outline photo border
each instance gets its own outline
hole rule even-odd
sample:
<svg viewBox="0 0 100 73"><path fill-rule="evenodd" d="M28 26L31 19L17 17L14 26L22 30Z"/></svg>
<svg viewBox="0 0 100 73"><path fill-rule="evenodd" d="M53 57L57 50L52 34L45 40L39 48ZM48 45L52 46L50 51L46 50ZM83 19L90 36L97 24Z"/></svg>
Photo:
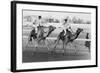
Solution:
<svg viewBox="0 0 100 73"><path fill-rule="evenodd" d="M98 44L98 28L97 30L98 24L98 6L83 5L79 5L69 4L65 4L51 3L38 2L34 2L22 1L11 1L11 70L12 72L16 72L31 71L35 71L50 70L65 69L81 68L85 68L96 67L98 66L98 48L97 50L98 46L97 48ZM29 69L17 70L16 67L16 62L17 64L16 58L17 54L16 56L16 46L17 48L16 43L16 37L17 39L16 32L17 34L16 25L16 8L17 4L29 4L42 5L57 6L63 6L64 7L65 6L70 7L74 7L89 8L95 8L96 10L96 31L95 29L96 33L96 41L95 39L96 43L96 54L95 52L96 56L96 61L95 59L96 64L94 65L89 65L81 66L67 67L61 67L51 68L47 68L33 69Z"/></svg>

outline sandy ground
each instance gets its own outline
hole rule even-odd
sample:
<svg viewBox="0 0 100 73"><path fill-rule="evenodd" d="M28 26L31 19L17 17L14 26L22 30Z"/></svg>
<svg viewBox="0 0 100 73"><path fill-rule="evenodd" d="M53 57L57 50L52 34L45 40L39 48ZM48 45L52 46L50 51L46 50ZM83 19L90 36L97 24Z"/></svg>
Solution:
<svg viewBox="0 0 100 73"><path fill-rule="evenodd" d="M42 43L44 42L41 42L38 47L39 48L35 48L34 45L34 43L28 44L29 45L25 44L27 45L24 44L23 49L23 54L22 52L23 56L23 60L21 60L25 63L34 62L40 62L55 61L62 61L67 60L65 61L72 60L85 60L90 59L91 55L88 50L88 48L83 45L83 43L76 44L76 42L75 42L72 44L68 44L66 47L66 51L64 55L64 50L63 50L61 42L59 43L57 47L53 53L51 52L53 49L53 43L49 45L49 49L50 47L49 51L46 46L44 46L46 45ZM75 45L77 46L75 47L74 47L73 44Z"/></svg>

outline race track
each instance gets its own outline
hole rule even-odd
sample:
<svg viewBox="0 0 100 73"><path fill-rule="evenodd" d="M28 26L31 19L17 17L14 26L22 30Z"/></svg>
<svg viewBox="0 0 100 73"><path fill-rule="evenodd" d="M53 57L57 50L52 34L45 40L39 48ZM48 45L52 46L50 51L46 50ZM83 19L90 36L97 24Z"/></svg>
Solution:
<svg viewBox="0 0 100 73"><path fill-rule="evenodd" d="M83 45L82 44L84 43L78 44L74 44L77 42L72 43L77 46L76 47L76 49L73 45L69 44L67 45L66 48L66 52L64 55L64 50L62 49L61 42L60 42L55 51L55 52L52 53L51 51L53 50L53 46L51 46L52 44L49 46L50 50L49 48L49 52L46 46L45 45L41 45L41 43L38 48L35 48L33 44L30 44L26 46L26 44L23 48L23 54L22 52L23 56L23 57L22 61L25 63L34 62L40 62L55 61L64 61L64 60L68 61L71 60L69 61L74 60L87 60L91 58L91 54L88 49L88 48Z"/></svg>

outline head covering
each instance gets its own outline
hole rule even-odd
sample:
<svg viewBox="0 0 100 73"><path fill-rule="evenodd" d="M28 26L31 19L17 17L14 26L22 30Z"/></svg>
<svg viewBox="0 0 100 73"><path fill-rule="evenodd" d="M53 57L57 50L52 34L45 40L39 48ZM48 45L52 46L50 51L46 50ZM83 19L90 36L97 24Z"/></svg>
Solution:
<svg viewBox="0 0 100 73"><path fill-rule="evenodd" d="M63 20L66 22L67 22L69 17L67 17Z"/></svg>
<svg viewBox="0 0 100 73"><path fill-rule="evenodd" d="M64 19L65 22L69 20L68 19Z"/></svg>
<svg viewBox="0 0 100 73"><path fill-rule="evenodd" d="M39 16L37 17L40 19L43 17Z"/></svg>

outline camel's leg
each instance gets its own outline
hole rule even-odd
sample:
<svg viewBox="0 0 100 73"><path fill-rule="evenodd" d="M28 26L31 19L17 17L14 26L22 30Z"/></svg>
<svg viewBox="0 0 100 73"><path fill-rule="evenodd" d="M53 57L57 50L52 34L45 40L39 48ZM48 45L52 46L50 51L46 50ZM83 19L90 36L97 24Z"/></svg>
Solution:
<svg viewBox="0 0 100 73"><path fill-rule="evenodd" d="M66 47L68 43L67 44L64 40L63 42L63 44L64 56L66 53Z"/></svg>
<svg viewBox="0 0 100 73"><path fill-rule="evenodd" d="M45 40L43 40L43 47L45 44Z"/></svg>
<svg viewBox="0 0 100 73"><path fill-rule="evenodd" d="M38 42L35 38L34 40L34 47L37 48L38 46Z"/></svg>
<svg viewBox="0 0 100 73"><path fill-rule="evenodd" d="M79 51L79 46L84 46L82 45L81 45L77 42L72 42L76 44L74 45L75 49L75 55L77 53L78 55Z"/></svg>
<svg viewBox="0 0 100 73"><path fill-rule="evenodd" d="M32 37L29 36L28 39L26 46L27 48L29 44L32 43Z"/></svg>
<svg viewBox="0 0 100 73"><path fill-rule="evenodd" d="M35 51L36 53L39 46L38 40L36 39L34 39L34 45L35 49L34 47Z"/></svg>
<svg viewBox="0 0 100 73"><path fill-rule="evenodd" d="M26 46L27 48L28 46L31 41L28 40Z"/></svg>
<svg viewBox="0 0 100 73"><path fill-rule="evenodd" d="M63 51L65 47L64 42L63 40Z"/></svg>
<svg viewBox="0 0 100 73"><path fill-rule="evenodd" d="M63 49L64 51L63 56L65 52L64 44L64 40L63 42Z"/></svg>
<svg viewBox="0 0 100 73"><path fill-rule="evenodd" d="M48 41L48 40L43 40L48 50L49 52Z"/></svg>
<svg viewBox="0 0 100 73"><path fill-rule="evenodd" d="M76 43L75 45L74 42L70 42L70 45L74 47L75 49L75 54L76 54L78 50L77 49Z"/></svg>
<svg viewBox="0 0 100 73"><path fill-rule="evenodd" d="M63 51L64 49L64 40L63 42Z"/></svg>
<svg viewBox="0 0 100 73"><path fill-rule="evenodd" d="M50 50L49 46L48 48L49 44L48 46L49 41L47 40L46 39L47 43L46 41L46 46L48 49L49 52Z"/></svg>
<svg viewBox="0 0 100 73"><path fill-rule="evenodd" d="M54 43L58 42L56 41L58 40L54 40ZM58 43L59 45L59 42Z"/></svg>
<svg viewBox="0 0 100 73"><path fill-rule="evenodd" d="M56 42L57 43L55 43L53 51L55 51L57 44L58 46L59 40L58 38Z"/></svg>

